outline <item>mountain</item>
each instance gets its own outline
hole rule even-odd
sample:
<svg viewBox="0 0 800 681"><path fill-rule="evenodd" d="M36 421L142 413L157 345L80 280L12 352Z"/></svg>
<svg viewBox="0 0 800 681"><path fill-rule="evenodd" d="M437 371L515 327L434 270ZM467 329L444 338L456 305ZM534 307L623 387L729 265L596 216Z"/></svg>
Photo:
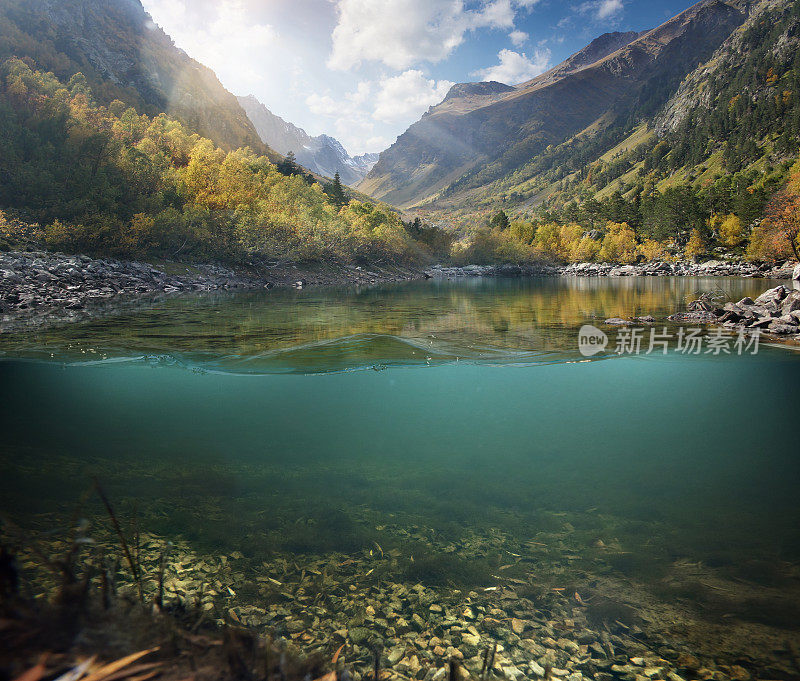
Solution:
<svg viewBox="0 0 800 681"><path fill-rule="evenodd" d="M228 150L248 146L261 153L277 158L263 143L235 97L222 86L214 72L187 56L152 20L138 0L4 0L0 5L0 61L15 55L32 59L38 68L52 72L65 82L77 72L83 73L98 103L107 104L116 98L144 113L153 116L163 112L179 120L192 130Z"/></svg>
<svg viewBox="0 0 800 681"><path fill-rule="evenodd" d="M707 59L689 71L676 86L669 82L638 104L630 114L591 127L530 157L523 165L474 189L466 201L458 190L473 180L467 176L441 193L440 204L449 200L463 212L504 208L516 215L562 212L563 219L576 219L575 204L597 211L596 201L606 206L608 219L644 225L648 220L648 206L653 198L681 191L684 199L718 215L735 214L747 230L763 218L770 198L785 185L800 148L800 3L793 0L764 0L742 8L747 19L728 36ZM591 224L596 218L583 214L583 220Z"/></svg>
<svg viewBox="0 0 800 681"><path fill-rule="evenodd" d="M327 177L333 177L337 171L343 183L348 185L357 183L366 175L378 159L378 154L367 154L351 157L340 143L335 139L326 135L311 137L305 131L275 115L253 96L240 97L239 101L264 143L284 155L293 150L299 164L312 171Z"/></svg>
<svg viewBox="0 0 800 681"><path fill-rule="evenodd" d="M493 184L521 180L515 174L548 149L577 136L595 135L630 118L654 114L667 100L688 73L707 60L726 38L747 19L748 3L743 0L703 0L655 29L644 33L613 33L602 36L552 70L527 82L512 87L494 83L456 85L442 103L432 108L385 152L358 188L366 193L404 208L423 204L444 207L478 204L499 188Z"/></svg>

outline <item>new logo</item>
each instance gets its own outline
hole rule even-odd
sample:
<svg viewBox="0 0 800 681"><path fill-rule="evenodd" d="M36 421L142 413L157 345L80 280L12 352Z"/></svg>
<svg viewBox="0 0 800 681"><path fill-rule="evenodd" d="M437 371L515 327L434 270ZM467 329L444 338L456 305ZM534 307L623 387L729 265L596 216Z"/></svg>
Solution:
<svg viewBox="0 0 800 681"><path fill-rule="evenodd" d="M585 357L591 357L603 351L607 347L609 340L606 334L601 330L592 325L583 325L579 331L578 348L581 354Z"/></svg>

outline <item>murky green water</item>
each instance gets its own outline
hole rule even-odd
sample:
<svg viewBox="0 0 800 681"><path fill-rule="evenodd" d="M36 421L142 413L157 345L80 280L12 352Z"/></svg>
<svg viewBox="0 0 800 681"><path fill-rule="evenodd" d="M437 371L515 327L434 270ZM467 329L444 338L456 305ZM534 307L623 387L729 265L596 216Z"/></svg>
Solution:
<svg viewBox="0 0 800 681"><path fill-rule="evenodd" d="M680 309L695 293L719 288L729 300L762 292L772 282L719 279L546 280L430 282L358 292L308 291L189 296L126 308L106 318L48 332L0 338L1 506L21 522L45 513L67 513L96 475L126 514L136 504L146 529L216 552L239 551L254 558L321 556L381 549L400 552L389 574L394 579L476 587L492 585L506 562L517 567L502 574L586 584L601 575L614 575L659 589L676 564L696 563L727 579L771 589L782 583L788 609L759 619L785 628L797 610L797 565L800 560L800 525L798 435L800 356L791 350L762 347L757 355L603 355L587 363L577 352L577 328L613 316L666 315ZM485 538L503 538L479 549Z"/></svg>

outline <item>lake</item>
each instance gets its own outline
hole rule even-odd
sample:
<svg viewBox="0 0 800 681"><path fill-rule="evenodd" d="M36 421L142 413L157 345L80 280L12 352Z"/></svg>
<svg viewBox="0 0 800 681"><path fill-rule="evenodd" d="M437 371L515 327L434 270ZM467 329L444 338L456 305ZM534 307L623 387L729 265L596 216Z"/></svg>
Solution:
<svg viewBox="0 0 800 681"><path fill-rule="evenodd" d="M241 561L221 599L242 618L310 644L291 623L311 615L319 630L385 626L340 604L309 611L309 604L284 594L342 589L344 599L357 599L362 590L423 584L456 608L510 591L548 608L549 618L573 622L576 605L587 606L588 618L650 635L671 650L681 645L736 660L745 655L763 670L784 674L792 663L774 651L796 637L800 611L800 527L798 433L800 358L795 350L761 344L757 353L716 353L646 352L651 327L644 325L642 353L618 355L614 350L618 330L602 324L606 318L654 315L658 331L677 337L680 327L661 321L703 291L731 301L778 284L764 280L671 278L550 279L430 281L357 290L272 291L178 296L121 305L113 314L70 326L0 337L1 512L44 538L66 528L78 498L98 479L126 522L135 514L152 547L170 539L191 560ZM578 331L585 324L594 324L610 336L607 349L589 360L578 352ZM103 511L95 499L82 509L102 534ZM388 647L401 630L396 627L383 637Z"/></svg>

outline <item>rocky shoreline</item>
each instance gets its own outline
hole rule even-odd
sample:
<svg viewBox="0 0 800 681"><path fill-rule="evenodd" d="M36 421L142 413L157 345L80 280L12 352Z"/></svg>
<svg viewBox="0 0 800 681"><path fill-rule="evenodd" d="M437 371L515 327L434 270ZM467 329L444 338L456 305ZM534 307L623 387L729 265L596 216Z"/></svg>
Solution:
<svg viewBox="0 0 800 681"><path fill-rule="evenodd" d="M274 287L339 286L364 286L421 279L454 279L466 277L550 277L565 276L594 277L723 276L783 279L800 279L800 266L789 263L776 267L714 261L699 264L655 262L620 266L608 264L584 263L559 266L545 264L449 267L438 265L423 270L393 265L363 267L338 263L305 264L263 263L235 269L217 264L165 263L161 265L110 259L95 259L88 256L33 251L0 253L0 330L7 331L18 328L73 321L105 313L110 306L147 296L203 291L269 289ZM722 310L718 317L725 312L733 314L738 310ZM706 321L714 321L707 310ZM734 321L730 314L722 322Z"/></svg>
<svg viewBox="0 0 800 681"><path fill-rule="evenodd" d="M157 294L169 294L194 291L265 289L276 287L302 288L309 285L372 285L383 282L406 281L423 277L420 271L399 267L362 267L339 264L298 265L274 263L255 265L237 270L217 264L192 265L168 263L161 267L146 263L108 259L95 259L88 256L34 251L0 253L0 325L7 327L9 323L22 317L44 316L53 321L59 318L68 321L81 318L103 309L108 301Z"/></svg>
<svg viewBox="0 0 800 681"><path fill-rule="evenodd" d="M694 322L715 324L733 330L759 331L793 340L800 338L800 290L791 290L782 285L765 291L754 300L748 297L736 302L726 302L721 308L709 300L701 299L690 303L687 311L668 316L669 320L683 323Z"/></svg>
<svg viewBox="0 0 800 681"><path fill-rule="evenodd" d="M716 261L712 260L703 263L665 262L656 261L633 265L617 265L606 263L578 263L566 265L470 265L458 267L452 267L437 265L426 269L425 274L432 278L489 277L564 276L589 277L624 277L693 276L699 277L712 276L729 276L753 278L789 279L800 277L800 266L793 263L785 263L781 265L757 265L750 263Z"/></svg>

